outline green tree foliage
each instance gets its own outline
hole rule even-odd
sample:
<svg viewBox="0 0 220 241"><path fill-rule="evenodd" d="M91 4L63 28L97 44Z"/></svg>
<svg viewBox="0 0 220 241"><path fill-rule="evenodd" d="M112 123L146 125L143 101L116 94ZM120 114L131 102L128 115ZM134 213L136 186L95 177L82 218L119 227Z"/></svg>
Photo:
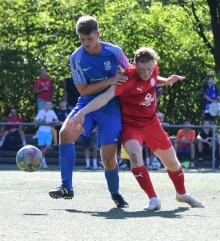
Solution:
<svg viewBox="0 0 220 241"><path fill-rule="evenodd" d="M202 119L202 100L201 91L205 81L206 75L215 71L215 61L213 55L204 43L200 35L195 30L194 23L187 12L175 1L167 1L129 0L125 2L120 0L83 0L79 3L74 0L51 1L47 0L5 0L0 0L0 64L1 68L0 95L0 119L8 115L8 107L17 105L25 121L32 121L36 113L36 98L32 93L33 81L38 77L40 68L46 68L56 87L55 105L58 105L59 100L63 95L63 90L61 84L61 79L70 76L69 55L81 45L75 30L75 24L78 18L84 14L90 14L99 19L102 41L112 42L122 47L132 64L135 50L141 46L148 45L156 49L162 59L159 63L160 75L167 77L173 73L185 75L186 80L164 88L165 92L157 109L166 114L166 120L171 123L182 123L183 118L190 117L193 124L200 124ZM210 26L210 16L207 3L196 10L199 17L203 16L204 33L211 44L213 43L212 30Z"/></svg>

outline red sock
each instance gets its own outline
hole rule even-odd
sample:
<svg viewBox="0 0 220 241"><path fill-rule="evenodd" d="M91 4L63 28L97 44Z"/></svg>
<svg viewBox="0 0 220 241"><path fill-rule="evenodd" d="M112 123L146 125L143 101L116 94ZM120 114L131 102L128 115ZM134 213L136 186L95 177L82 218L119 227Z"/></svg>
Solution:
<svg viewBox="0 0 220 241"><path fill-rule="evenodd" d="M131 171L138 182L140 186L145 192L148 196L150 200L152 198L154 197L158 197L157 196L153 187L148 171L145 165L141 165L143 166L136 168L132 168Z"/></svg>
<svg viewBox="0 0 220 241"><path fill-rule="evenodd" d="M180 169L178 171L174 172L167 169L168 174L173 183L175 187L176 192L181 195L186 193L186 191L184 183L184 172L181 166Z"/></svg>

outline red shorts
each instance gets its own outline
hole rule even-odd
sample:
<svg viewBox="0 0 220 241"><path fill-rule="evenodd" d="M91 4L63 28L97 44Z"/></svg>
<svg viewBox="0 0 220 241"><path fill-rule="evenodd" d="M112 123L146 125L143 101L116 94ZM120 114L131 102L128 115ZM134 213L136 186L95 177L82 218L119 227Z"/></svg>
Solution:
<svg viewBox="0 0 220 241"><path fill-rule="evenodd" d="M156 120L153 121L155 122L149 123L148 122L144 128L133 127L127 126L123 126L121 134L121 140L123 144L124 145L126 141L133 139L138 141L142 147L144 141L148 147L154 152L157 149L165 150L169 149L172 145L171 141L162 127L160 122Z"/></svg>

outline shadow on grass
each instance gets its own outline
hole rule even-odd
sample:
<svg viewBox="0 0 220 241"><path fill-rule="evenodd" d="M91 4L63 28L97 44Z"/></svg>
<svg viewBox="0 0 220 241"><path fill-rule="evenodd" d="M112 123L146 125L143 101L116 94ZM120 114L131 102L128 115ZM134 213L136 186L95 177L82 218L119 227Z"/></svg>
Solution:
<svg viewBox="0 0 220 241"><path fill-rule="evenodd" d="M107 219L123 219L132 218L151 217L160 217L173 219L174 218L180 218L183 216L182 215L178 213L181 213L189 210L191 208L185 207L181 207L176 209L167 211L134 211L130 212L126 210L115 208L108 210L110 211L104 212L84 211L82 211L74 209L65 209L67 212L74 213L91 214L91 216L99 217L103 217Z"/></svg>
<svg viewBox="0 0 220 241"><path fill-rule="evenodd" d="M48 214L32 213L27 213L22 215L26 216L48 216Z"/></svg>

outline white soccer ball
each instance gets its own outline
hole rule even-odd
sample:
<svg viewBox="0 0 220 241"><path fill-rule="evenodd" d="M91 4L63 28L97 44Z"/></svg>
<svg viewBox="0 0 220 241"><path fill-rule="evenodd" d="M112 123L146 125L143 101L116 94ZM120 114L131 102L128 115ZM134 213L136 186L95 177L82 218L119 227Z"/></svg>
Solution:
<svg viewBox="0 0 220 241"><path fill-rule="evenodd" d="M152 168L153 170L157 170L161 167L161 163L157 160L154 160L152 163Z"/></svg>

